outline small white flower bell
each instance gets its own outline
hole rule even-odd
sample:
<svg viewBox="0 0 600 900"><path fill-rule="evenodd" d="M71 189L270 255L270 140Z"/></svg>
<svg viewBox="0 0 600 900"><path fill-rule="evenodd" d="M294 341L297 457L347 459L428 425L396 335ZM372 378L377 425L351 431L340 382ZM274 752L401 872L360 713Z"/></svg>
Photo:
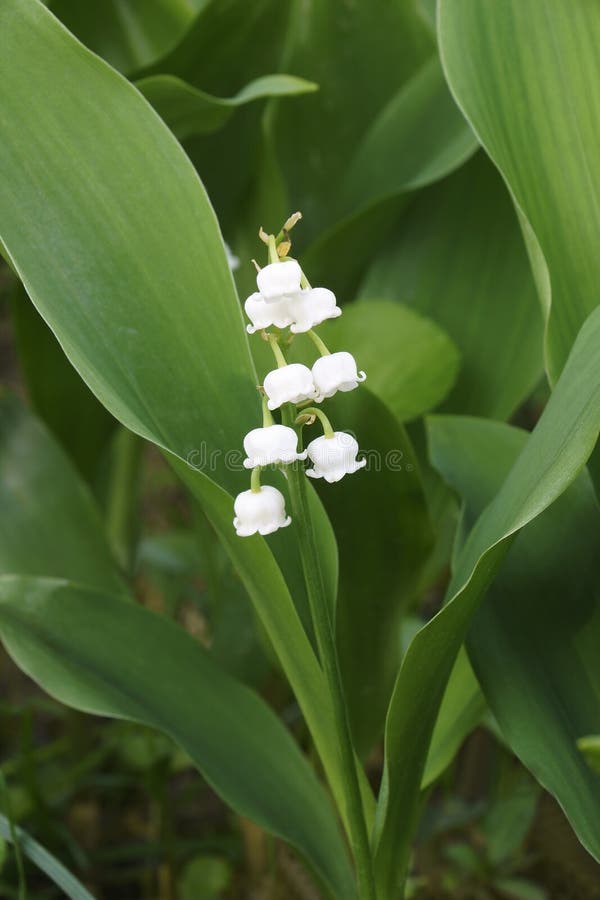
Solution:
<svg viewBox="0 0 600 900"><path fill-rule="evenodd" d="M301 453L297 452L298 437L293 428L277 424L273 424L268 426L254 429L248 433L244 439L244 447L247 457L244 461L244 466L250 470L258 466L263 467L272 464L288 464L298 460L306 459L307 451Z"/></svg>
<svg viewBox="0 0 600 900"><path fill-rule="evenodd" d="M300 291L290 301L290 306L293 319L290 330L294 333L301 333L306 332L326 320L340 316L343 312L336 304L336 298L333 292L325 288L318 287Z"/></svg>
<svg viewBox="0 0 600 900"><path fill-rule="evenodd" d="M311 441L307 448L308 456L313 464L313 468L306 470L306 475L313 478L323 478L330 483L339 481L344 475L353 473L366 465L366 460L355 460L359 449L357 441L350 434L342 432L335 432L332 436L328 437L324 435Z"/></svg>
<svg viewBox="0 0 600 900"><path fill-rule="evenodd" d="M352 390L358 386L359 382L363 382L366 378L366 373L357 371L356 360L349 352L341 351L320 357L314 364L312 368L313 379L317 393L316 397L317 403L332 396L338 391L346 392Z"/></svg>
<svg viewBox="0 0 600 900"><path fill-rule="evenodd" d="M269 303L278 300L282 297L294 295L299 292L302 274L300 265L294 259L286 262L273 262L261 269L257 274L257 283L258 289L265 301Z"/></svg>
<svg viewBox="0 0 600 900"><path fill-rule="evenodd" d="M296 363L292 363L269 372L264 379L264 391L268 398L268 410L273 410L287 402L298 403L315 397L315 388L311 371L307 366Z"/></svg>
<svg viewBox="0 0 600 900"><path fill-rule="evenodd" d="M236 497L234 505L235 516L233 523L238 536L250 536L256 533L266 535L290 524L291 518L285 514L285 499L279 490L266 484L257 490L248 490L241 493Z"/></svg>
<svg viewBox="0 0 600 900"><path fill-rule="evenodd" d="M274 325L280 328L284 328L291 324L293 320L288 299L284 297L267 303L259 292L255 292L248 297L244 304L245 311L252 324L246 326L247 332L251 334Z"/></svg>
<svg viewBox="0 0 600 900"><path fill-rule="evenodd" d="M239 268L240 262L239 258L234 255L229 245L226 242L224 243L227 261L229 267L232 272L235 271Z"/></svg>

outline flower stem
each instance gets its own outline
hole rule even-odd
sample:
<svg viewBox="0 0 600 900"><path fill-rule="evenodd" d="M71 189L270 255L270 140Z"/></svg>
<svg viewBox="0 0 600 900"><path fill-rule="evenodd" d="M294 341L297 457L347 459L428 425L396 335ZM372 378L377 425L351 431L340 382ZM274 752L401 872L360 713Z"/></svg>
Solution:
<svg viewBox="0 0 600 900"><path fill-rule="evenodd" d="M334 430L330 421L323 411L315 407L309 407L302 409L294 424L302 424L302 419L308 416L314 418L318 418L323 426L323 430L325 438L330 438L334 437Z"/></svg>
<svg viewBox="0 0 600 900"><path fill-rule="evenodd" d="M322 356L332 355L324 342L320 337L314 330L310 329L307 333L308 337L312 340Z"/></svg>
<svg viewBox="0 0 600 900"><path fill-rule="evenodd" d="M268 237L268 247L269 263L276 263L280 262L279 256L277 250L276 238L271 233Z"/></svg>
<svg viewBox="0 0 600 900"><path fill-rule="evenodd" d="M252 469L251 480L251 491L256 493L260 492L261 488L260 477L262 467L258 466Z"/></svg>
<svg viewBox="0 0 600 900"><path fill-rule="evenodd" d="M274 424L274 420L271 412L268 407L268 401L266 395L263 394L262 399L263 426L263 428L269 427Z"/></svg>
<svg viewBox="0 0 600 900"><path fill-rule="evenodd" d="M356 758L351 733L335 639L334 623L325 587L315 534L309 508L306 479L302 467L295 463L287 468L291 514L298 524L297 533L307 592L320 661L330 693L334 722L338 738L339 760L346 793L346 811L357 877L359 900L377 900L368 834L360 789ZM287 403L282 410L284 424L292 426L294 421L293 407Z"/></svg>
<svg viewBox="0 0 600 900"><path fill-rule="evenodd" d="M287 363L279 345L277 336L273 334L268 334L268 342L270 345L276 360L279 368L285 367Z"/></svg>

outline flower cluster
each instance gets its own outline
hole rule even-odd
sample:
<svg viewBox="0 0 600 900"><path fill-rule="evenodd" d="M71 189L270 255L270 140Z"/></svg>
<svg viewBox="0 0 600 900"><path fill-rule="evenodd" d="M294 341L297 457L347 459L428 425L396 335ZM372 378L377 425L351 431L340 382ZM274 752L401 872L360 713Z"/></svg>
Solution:
<svg viewBox="0 0 600 900"><path fill-rule="evenodd" d="M357 460L358 444L351 434L334 430L323 411L306 404L319 403L340 391L351 391L366 378L365 372L359 372L353 356L346 351L331 353L313 329L324 321L342 315L333 292L323 287L312 288L297 261L288 256L291 245L288 233L300 217L298 213L288 219L279 236L259 234L269 247L269 263L257 272L257 290L245 301L245 312L250 321L247 330L250 334L260 331L273 350L278 367L266 375L261 389L263 405L263 427L251 430L244 439L245 467L252 470L251 488L236 497L234 525L239 536L247 536L257 533L266 535L290 524L291 519L286 514L284 497L275 487L260 484L260 470L270 465L285 466L308 459L312 465L306 469L306 476L335 482L365 466L365 460ZM307 333L321 354L311 368L298 363L287 363L280 344L290 344L294 335ZM299 434L303 425L313 423L318 419L323 427L323 434L310 442L305 450L299 450ZM275 423L271 413L286 404L295 404L294 427Z"/></svg>

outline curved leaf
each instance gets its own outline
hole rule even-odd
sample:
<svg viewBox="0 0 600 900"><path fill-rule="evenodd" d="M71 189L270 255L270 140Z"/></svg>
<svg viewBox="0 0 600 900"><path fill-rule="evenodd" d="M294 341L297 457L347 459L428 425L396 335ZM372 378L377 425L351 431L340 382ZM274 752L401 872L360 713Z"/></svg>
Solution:
<svg viewBox="0 0 600 900"><path fill-rule="evenodd" d="M69 461L40 423L18 403L5 395L0 395L0 566L0 573L68 578L91 587L122 595L125 591L103 533L103 524L88 489L78 478Z"/></svg>
<svg viewBox="0 0 600 900"><path fill-rule="evenodd" d="M64 893L71 900L94 900L93 896L86 889L55 857L22 828L15 825L11 827L10 821L0 813L0 837L9 842L16 836L22 853L35 865L47 875Z"/></svg>
<svg viewBox="0 0 600 900"><path fill-rule="evenodd" d="M581 330L564 371L542 416L495 498L478 520L461 551L447 594L449 602L415 636L402 663L390 705L386 727L386 757L384 783L380 796L375 834L377 875L382 895L391 897L404 876L410 839L418 808L418 785L421 780L424 758L444 690L457 654L481 599L494 577L516 533L555 501L576 477L594 448L600 428L600 309L589 317ZM598 839L599 829L580 831L580 837L593 852L600 853Z"/></svg>
<svg viewBox="0 0 600 900"><path fill-rule="evenodd" d="M353 896L353 878L332 808L311 767L279 720L259 698L214 664L209 654L183 630L169 620L133 604L59 580L1 576L0 581L0 631L7 650L21 668L60 701L84 711L137 721L155 727L168 734L187 752L204 776L229 805L265 828L284 838L306 855L337 897Z"/></svg>
<svg viewBox="0 0 600 900"><path fill-rule="evenodd" d="M600 606L597 599L597 560L600 549L600 516L588 475L583 472L574 484L515 541L488 596L469 629L468 649L483 690L504 736L515 753L559 801L576 830L583 835L600 832L600 778L592 772L577 748L578 740L595 729L600 721ZM434 464L465 499L468 519L473 520L491 500L528 438L526 433L508 426L474 419L435 416L428 425Z"/></svg>
<svg viewBox="0 0 600 900"><path fill-rule="evenodd" d="M178 139L182 140L196 134L206 134L216 131L224 125L238 107L256 100L279 96L293 96L313 92L319 88L313 83L294 76L281 74L263 76L252 81L230 98L215 97L202 91L171 75L156 75L143 78L136 82L136 86L151 104Z"/></svg>
<svg viewBox="0 0 600 900"><path fill-rule="evenodd" d="M361 286L358 296L394 299L437 321L454 341L463 358L456 384L443 405L447 410L506 419L534 388L542 373L542 319L525 250L510 198L497 174L483 154L479 154L456 173L418 194L382 245Z"/></svg>
<svg viewBox="0 0 600 900"><path fill-rule="evenodd" d="M546 338L547 365L553 378L558 376L581 324L598 303L599 259L596 242L600 225L600 94L592 88L600 79L600 60L597 50L600 39L600 5L581 0L566 4L559 0L537 3L508 0L502 3L483 3L478 0L439 0L439 38L443 64L451 88L474 129L505 178L517 204L534 233L548 268L550 297L544 299L546 306L551 302Z"/></svg>
<svg viewBox="0 0 600 900"><path fill-rule="evenodd" d="M36 307L53 330L67 356L102 403L126 426L167 450L221 536L259 612L304 713L344 816L343 791L337 772L337 754L322 673L299 618L283 576L264 538L238 539L232 527L233 492L247 487L247 472L242 467L241 437L260 417L260 401L240 309L214 213L200 181L177 141L135 88L72 38L37 0L7 0L0 8L0 88L4 113L0 126L0 166L7 177L0 181L0 236ZM331 569L331 535L324 564ZM322 515L319 528L331 528Z"/></svg>

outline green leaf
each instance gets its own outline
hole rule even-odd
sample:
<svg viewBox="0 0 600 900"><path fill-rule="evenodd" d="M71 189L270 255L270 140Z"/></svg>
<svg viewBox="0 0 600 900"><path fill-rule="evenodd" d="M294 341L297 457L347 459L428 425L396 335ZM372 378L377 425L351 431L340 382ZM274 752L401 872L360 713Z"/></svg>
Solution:
<svg viewBox="0 0 600 900"><path fill-rule="evenodd" d="M525 879L514 877L506 877L493 880L493 886L500 892L501 896L507 900L548 900L548 894L544 889Z"/></svg>
<svg viewBox="0 0 600 900"><path fill-rule="evenodd" d="M345 305L343 316L331 323L325 323L321 329L322 336L331 352L349 348L357 360L358 367L366 371L368 388L383 401L401 423L415 418L437 406L452 387L459 369L459 354L454 344L436 324L414 312L407 307L389 300L366 299Z"/></svg>
<svg viewBox="0 0 600 900"><path fill-rule="evenodd" d="M392 895L404 876L410 839L418 809L419 790L425 754L445 687L457 654L482 597L497 571L515 535L555 501L574 480L592 451L600 429L600 310L592 314L581 330L564 371L535 429L495 498L478 520L461 551L447 594L449 602L415 636L402 663L390 705L386 727L386 756L384 782L379 801L375 836L378 881L383 895ZM580 836L589 848L600 852L597 842L600 829L587 829Z"/></svg>
<svg viewBox="0 0 600 900"><path fill-rule="evenodd" d="M284 727L261 699L217 667L208 653L175 623L138 606L61 580L0 577L0 628L4 644L18 665L56 699L84 711L137 721L152 726L168 734L184 749L220 796L238 812L285 839L305 855L338 898L353 896L353 878L332 807L310 766Z"/></svg>
<svg viewBox="0 0 600 900"><path fill-rule="evenodd" d="M0 395L0 539L0 572L25 575L63 577L107 592L123 594L125 590L103 534L103 525L91 495L62 451L41 424L16 401L5 395Z"/></svg>
<svg viewBox="0 0 600 900"><path fill-rule="evenodd" d="M225 124L238 107L257 100L278 96L293 96L313 92L319 88L313 83L296 77L283 74L263 76L249 83L231 98L222 98L213 96L193 87L180 79L170 75L156 75L143 78L136 82L136 86L152 105L180 141L195 134L207 134L217 130Z"/></svg>
<svg viewBox="0 0 600 900"><path fill-rule="evenodd" d="M437 322L454 341L463 359L455 386L443 407L453 411L506 419L529 394L542 374L542 318L518 224L508 195L500 179L482 153L454 174L419 194L382 245L361 286L359 294L366 299L380 297L404 303Z"/></svg>
<svg viewBox="0 0 600 900"><path fill-rule="evenodd" d="M185 869L179 883L179 888L181 900L219 900L231 882L231 866L224 858L216 856L199 856L190 862Z"/></svg>
<svg viewBox="0 0 600 900"><path fill-rule="evenodd" d="M77 466L82 475L90 482L98 475L98 467L103 454L107 451L110 437L116 426L115 421L93 395L66 358L54 336L22 289L17 287L11 299L11 309L19 360L32 407L50 429Z"/></svg>
<svg viewBox="0 0 600 900"><path fill-rule="evenodd" d="M600 551L600 517L590 480L585 473L515 541L483 607L475 617L469 633L468 648L477 675L493 713L509 745L547 790L555 795L582 840L593 853L599 854L597 837L600 832L600 779L591 772L577 749L577 739L594 729L600 714L600 662L597 651L600 640L600 617L598 608L596 560ZM430 424L433 462L464 498L471 522L494 496L528 438L526 433L505 425L455 417L434 417Z"/></svg>
<svg viewBox="0 0 600 900"><path fill-rule="evenodd" d="M466 738L480 722L487 708L487 705L469 661L466 651L462 647L457 656L443 696L428 750L425 768L422 775L421 788L426 789L440 776L452 761Z"/></svg>
<svg viewBox="0 0 600 900"><path fill-rule="evenodd" d="M32 300L58 338L66 355L102 403L127 427L166 449L174 466L201 503L237 567L302 708L344 817L343 790L337 771L337 753L323 677L282 574L264 538L238 539L232 527L233 493L247 486L247 473L241 465L241 439L260 417L260 403L241 313L215 216L199 179L177 141L135 88L71 37L37 0L6 0L0 11L4 51L0 57L0 80L5 94L0 132L0 167L7 176L0 181L0 236ZM322 511L318 524L330 587L334 581L335 541ZM278 555L289 569L298 563L293 534L281 536Z"/></svg>
<svg viewBox="0 0 600 900"><path fill-rule="evenodd" d="M433 41L429 30L418 15L411 0L390 3L382 0L342 8L335 0L322 0L307 7L298 1L292 5L293 13L289 28L289 41L282 65L285 71L317 82L321 88L317 94L298 99L293 105L279 102L274 104L272 125L277 154L295 207L301 209L305 217L304 236L308 242L330 225L337 209L340 180L344 178L354 151L377 116L433 51Z"/></svg>
<svg viewBox="0 0 600 900"><path fill-rule="evenodd" d="M71 900L94 900L93 896L86 889L55 857L24 830L16 825L11 828L10 822L4 815L0 814L0 838L12 843L13 835L17 837L21 851L27 858L50 878L64 893Z"/></svg>
<svg viewBox="0 0 600 900"><path fill-rule="evenodd" d="M356 150L340 186L341 196L340 202L345 211L355 213L357 208L374 203L393 194L416 189L436 181L464 163L475 151L479 145L448 91L437 53L412 76L389 101L369 127Z"/></svg>
<svg viewBox="0 0 600 900"><path fill-rule="evenodd" d="M477 0L439 0L439 40L444 68L452 91L485 148L502 173L544 257L549 277L542 296L549 318L546 336L546 360L551 377L557 378L581 324L598 303L599 259L597 246L600 223L600 94L592 88L600 78L600 60L597 50L600 39L600 5L581 0L566 4L559 0L537 3L508 0L502 3L482 3Z"/></svg>
<svg viewBox="0 0 600 900"><path fill-rule="evenodd" d="M151 63L166 52L179 41L193 20L196 9L205 5L205 0L115 0L88 0L84 3L73 0L51 0L49 5L53 12L86 46L106 59L112 66L126 73Z"/></svg>

